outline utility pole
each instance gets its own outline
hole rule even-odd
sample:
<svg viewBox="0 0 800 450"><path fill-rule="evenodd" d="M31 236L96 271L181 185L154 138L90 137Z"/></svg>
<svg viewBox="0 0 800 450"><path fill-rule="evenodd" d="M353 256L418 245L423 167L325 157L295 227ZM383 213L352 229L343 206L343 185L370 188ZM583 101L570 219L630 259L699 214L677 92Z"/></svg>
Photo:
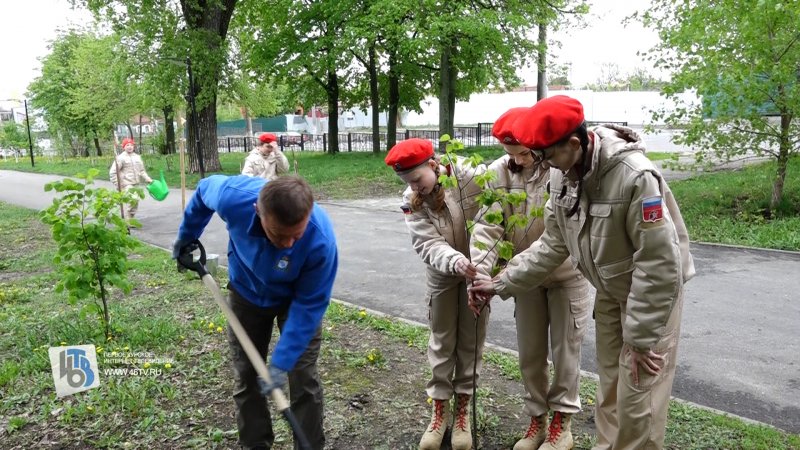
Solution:
<svg viewBox="0 0 800 450"><path fill-rule="evenodd" d="M27 99L24 99L24 103L26 119L27 132L28 136L31 164L33 168L35 165L34 160L33 147L29 120L27 104Z"/></svg>

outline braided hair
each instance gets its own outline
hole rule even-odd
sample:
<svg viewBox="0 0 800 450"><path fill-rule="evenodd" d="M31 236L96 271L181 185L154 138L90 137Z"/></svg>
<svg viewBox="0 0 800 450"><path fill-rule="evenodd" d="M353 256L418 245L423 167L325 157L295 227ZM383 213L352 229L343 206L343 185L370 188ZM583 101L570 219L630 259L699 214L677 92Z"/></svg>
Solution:
<svg viewBox="0 0 800 450"><path fill-rule="evenodd" d="M576 134L579 139L581 147L581 165L578 174L578 188L577 186L578 197L568 213L566 217L571 217L576 214L579 208L583 185L585 175L587 171L587 167L590 161L588 161L589 155L588 151L589 139L586 123L585 121L580 125L576 129L554 145L555 146L561 146L566 144L571 138L573 134ZM567 186L563 185L558 198L563 198L566 194L567 190Z"/></svg>
<svg viewBox="0 0 800 450"><path fill-rule="evenodd" d="M414 211L421 211L426 201L431 209L436 212L440 212L445 206L445 190L438 181L440 174L439 164L437 166L434 170L437 181L437 183L431 193L426 195L422 195L417 192L413 192L411 199L411 209Z"/></svg>

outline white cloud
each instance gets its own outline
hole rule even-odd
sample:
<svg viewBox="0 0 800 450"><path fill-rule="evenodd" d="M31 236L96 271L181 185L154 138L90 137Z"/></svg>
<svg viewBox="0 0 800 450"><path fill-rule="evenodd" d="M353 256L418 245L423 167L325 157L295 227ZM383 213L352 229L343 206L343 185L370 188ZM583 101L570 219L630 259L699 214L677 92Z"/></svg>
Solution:
<svg viewBox="0 0 800 450"><path fill-rule="evenodd" d="M637 55L637 52L647 51L659 42L655 31L644 28L639 22L633 21L624 26L623 20L636 11L643 11L649 7L650 0L590 0L590 13L585 19L587 26L581 29L573 27L560 30L552 36L563 44L561 49L555 51L555 63L560 64L571 63L571 72L567 75L574 86L581 86L596 81L600 74L600 67L605 63L616 63L622 74L630 73L635 67L644 67L655 75L660 75L650 64ZM535 68L524 73L525 82L532 85L536 83Z"/></svg>
<svg viewBox="0 0 800 450"><path fill-rule="evenodd" d="M73 10L67 0L33 0L21 1L3 0L0 6L0 29L3 35L1 56L3 68L0 72L0 99L11 98L21 98L34 78L40 75L41 62L38 60L49 53L48 43L56 37L58 29L65 29L71 26L89 24L92 20L91 16L86 10Z"/></svg>

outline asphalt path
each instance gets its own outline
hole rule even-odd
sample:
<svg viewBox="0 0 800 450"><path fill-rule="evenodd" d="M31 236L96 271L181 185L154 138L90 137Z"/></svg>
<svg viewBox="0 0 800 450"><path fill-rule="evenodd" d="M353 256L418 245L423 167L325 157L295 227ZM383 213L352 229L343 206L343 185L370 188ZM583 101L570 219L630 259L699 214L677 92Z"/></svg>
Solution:
<svg viewBox="0 0 800 450"><path fill-rule="evenodd" d="M769 424L794 433L800 432L800 276L800 253L782 252L699 244L694 243L691 248L699 274L686 285L678 368L673 393L676 397ZM411 248L398 199L320 202L334 222L340 253L340 266L334 290L336 298L394 316L425 323L427 318L423 264ZM181 192L173 189L165 202L156 202L149 198L142 202L137 217L144 225L133 233L142 240L169 249L181 218ZM42 191L44 184L62 177L0 170L0 201L40 210L51 203L54 194ZM492 304L488 342L513 350L517 349L512 301L496 300ZM214 216L202 239L208 251L219 254L221 263L226 263L227 235L224 223ZM594 328L592 322L583 343L582 369L595 372ZM112 186L108 182L98 181L101 186Z"/></svg>

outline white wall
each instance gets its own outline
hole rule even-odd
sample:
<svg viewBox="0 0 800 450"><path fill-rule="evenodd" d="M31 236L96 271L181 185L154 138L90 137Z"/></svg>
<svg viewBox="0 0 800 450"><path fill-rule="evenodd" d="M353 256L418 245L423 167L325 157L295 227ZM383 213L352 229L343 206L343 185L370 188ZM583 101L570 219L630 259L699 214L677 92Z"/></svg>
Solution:
<svg viewBox="0 0 800 450"><path fill-rule="evenodd" d="M653 122L650 111L662 107L675 108L674 104L668 102L657 92L597 92L585 91L550 91L547 96L567 95L577 99L584 105L586 120L595 122L608 121L624 121L632 125L659 124L664 122ZM493 93L473 94L468 102L456 102L455 121L457 125L481 123L491 123L509 108L533 105L536 101L536 91L521 92ZM403 118L403 126L438 126L438 99L428 97L422 104L423 113L408 112ZM681 101L696 102L700 100L693 94L685 94L681 97Z"/></svg>
<svg viewBox="0 0 800 450"><path fill-rule="evenodd" d="M357 108L353 108L351 109L343 110L340 114L338 124L340 131L345 131L351 128L372 128L371 115L371 110L365 112ZM387 126L387 113L382 111L379 115L379 126Z"/></svg>

